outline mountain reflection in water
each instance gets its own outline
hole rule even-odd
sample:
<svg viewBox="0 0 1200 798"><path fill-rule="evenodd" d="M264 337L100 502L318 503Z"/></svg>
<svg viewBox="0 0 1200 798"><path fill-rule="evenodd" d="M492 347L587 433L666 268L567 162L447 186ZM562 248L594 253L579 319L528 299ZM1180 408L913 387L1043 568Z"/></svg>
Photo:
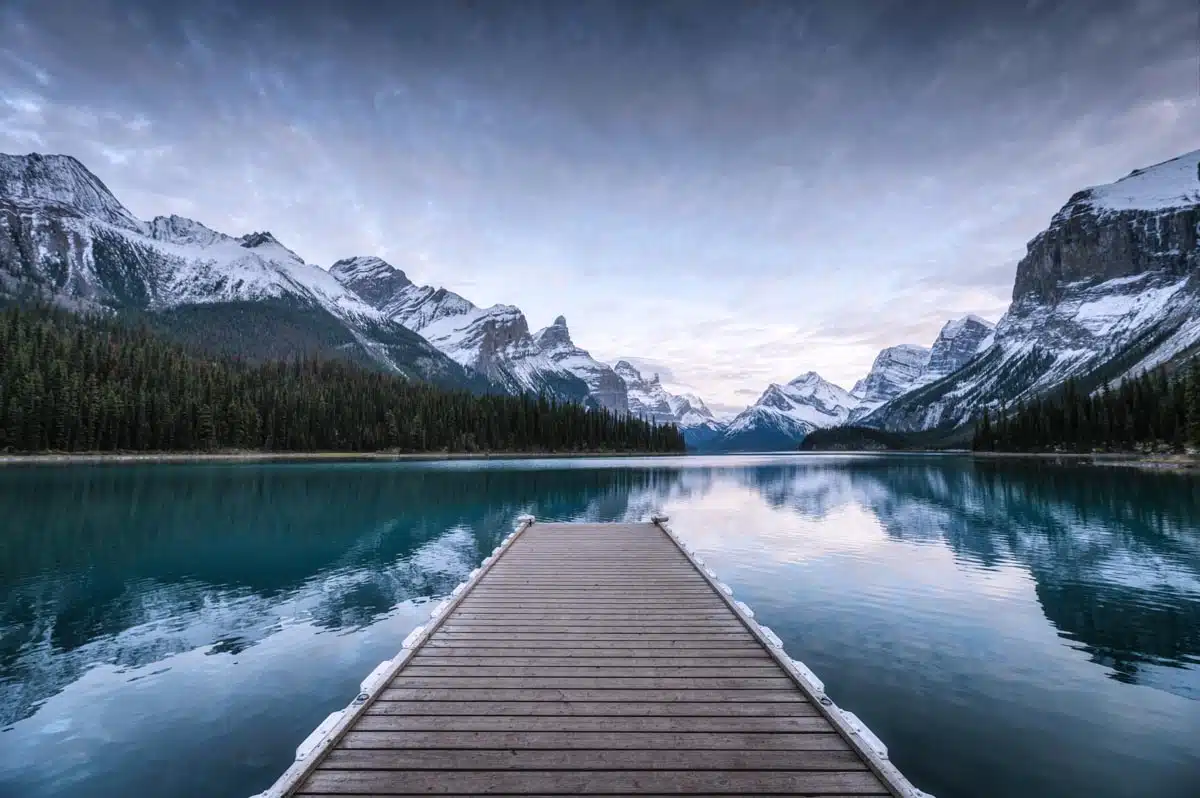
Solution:
<svg viewBox="0 0 1200 798"><path fill-rule="evenodd" d="M0 794L39 796L152 794L243 797L266 787L290 761L292 749L320 719L352 698L359 680L473 568L526 511L544 520L637 520L665 508L676 528L826 682L834 698L863 717L891 748L894 761L920 786L939 795L1185 795L1200 778L1195 744L1200 727L1200 479L1182 474L953 457L895 456L758 456L754 457L14 468L0 472Z"/></svg>

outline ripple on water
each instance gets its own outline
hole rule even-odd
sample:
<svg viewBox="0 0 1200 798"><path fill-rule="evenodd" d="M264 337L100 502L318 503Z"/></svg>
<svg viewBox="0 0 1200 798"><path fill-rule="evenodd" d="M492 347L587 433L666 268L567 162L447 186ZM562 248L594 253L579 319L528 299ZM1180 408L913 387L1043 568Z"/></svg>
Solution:
<svg viewBox="0 0 1200 798"><path fill-rule="evenodd" d="M486 555L524 511L546 520L635 520L665 508L675 528L821 678L836 701L859 714L889 746L893 759L917 784L942 798L961 796L1191 796L1200 780L1200 519L1195 478L1140 472L912 457L777 457L410 464L188 466L36 469L0 472L0 514L7 524L0 569L0 793L33 797L146 795L243 797L265 788L290 761L294 747L329 711L345 705L364 676Z"/></svg>

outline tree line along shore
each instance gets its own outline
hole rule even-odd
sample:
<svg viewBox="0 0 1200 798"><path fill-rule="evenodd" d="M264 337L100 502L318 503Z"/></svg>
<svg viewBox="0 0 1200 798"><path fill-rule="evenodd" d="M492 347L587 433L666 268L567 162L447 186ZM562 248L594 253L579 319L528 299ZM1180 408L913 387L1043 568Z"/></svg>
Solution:
<svg viewBox="0 0 1200 798"><path fill-rule="evenodd" d="M250 362L191 351L148 330L112 318L73 314L42 306L11 305L0 311L0 453L62 452L234 452L561 453L666 453L686 450L682 434L676 427L537 396L451 391L339 360L304 357L289 361Z"/></svg>

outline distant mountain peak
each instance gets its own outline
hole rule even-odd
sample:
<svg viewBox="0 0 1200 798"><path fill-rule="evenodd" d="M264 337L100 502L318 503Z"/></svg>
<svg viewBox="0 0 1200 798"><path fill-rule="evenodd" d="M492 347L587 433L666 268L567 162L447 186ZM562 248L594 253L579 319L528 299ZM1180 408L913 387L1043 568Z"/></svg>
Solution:
<svg viewBox="0 0 1200 798"><path fill-rule="evenodd" d="M730 422L721 438L712 443L714 448L729 450L759 450L792 449L813 429L844 424L857 402L851 394L811 370L800 375L785 385L771 383L755 404L742 411Z"/></svg>
<svg viewBox="0 0 1200 798"><path fill-rule="evenodd" d="M852 423L886 402L907 390L927 369L931 355L931 348L907 344L902 344L883 349L876 357L867 375L855 384L850 394L859 400L848 421Z"/></svg>
<svg viewBox="0 0 1200 798"><path fill-rule="evenodd" d="M250 248L254 248L271 244L278 244L277 239L268 231L247 233L238 239L243 247Z"/></svg>
<svg viewBox="0 0 1200 798"><path fill-rule="evenodd" d="M823 379L814 371L809 370L803 373L788 382L789 385L797 386L814 383Z"/></svg>
<svg viewBox="0 0 1200 798"><path fill-rule="evenodd" d="M145 232L145 225L120 203L104 183L76 158L68 155L47 155L32 153L27 155L0 154L0 197L10 201L30 203L48 203L69 208L86 215L114 225L139 232Z"/></svg>
<svg viewBox="0 0 1200 798"><path fill-rule="evenodd" d="M386 310L387 305L406 289L414 286L403 271L375 256L358 256L337 260L328 270L336 279L359 295L370 305L381 310Z"/></svg>
<svg viewBox="0 0 1200 798"><path fill-rule="evenodd" d="M669 392L663 387L658 373L648 378L627 360L618 360L613 368L616 373L626 384L629 412L633 415L660 423L674 423L684 429L690 444L702 439L706 441L719 433L724 426L716 421L708 407L697 396L690 394L675 395Z"/></svg>
<svg viewBox="0 0 1200 798"><path fill-rule="evenodd" d="M230 237L212 229L193 219L172 214L172 215L155 217L149 224L149 235L156 240L185 245L191 244L205 246L221 241L231 241Z"/></svg>
<svg viewBox="0 0 1200 798"><path fill-rule="evenodd" d="M847 393L843 388L825 379L815 371L807 371L787 383L788 387L806 393L811 393L825 389L830 389L838 393ZM776 384L771 387L780 387Z"/></svg>
<svg viewBox="0 0 1200 798"><path fill-rule="evenodd" d="M538 344L543 348L570 347L574 346L564 315L559 315L551 325L539 331L534 337Z"/></svg>
<svg viewBox="0 0 1200 798"><path fill-rule="evenodd" d="M0 155L0 206L9 234L0 236L0 294L30 285L75 308L149 314L150 322L203 348L235 352L249 359L290 357L306 352L343 356L415 378L425 378L459 387L483 387L483 383L415 334L387 320L325 270L307 263L265 231L234 238L179 215L160 216L147 223L134 218L95 175L71 156Z"/></svg>
<svg viewBox="0 0 1200 798"><path fill-rule="evenodd" d="M939 334L939 337L952 337L956 336L972 326L979 327L989 331L994 328L994 324L974 314L969 314L946 322Z"/></svg>
<svg viewBox="0 0 1200 798"><path fill-rule="evenodd" d="M330 268L331 273L340 274L348 276L385 277L391 277L398 274L408 279L403 271L377 256L354 256L336 261Z"/></svg>

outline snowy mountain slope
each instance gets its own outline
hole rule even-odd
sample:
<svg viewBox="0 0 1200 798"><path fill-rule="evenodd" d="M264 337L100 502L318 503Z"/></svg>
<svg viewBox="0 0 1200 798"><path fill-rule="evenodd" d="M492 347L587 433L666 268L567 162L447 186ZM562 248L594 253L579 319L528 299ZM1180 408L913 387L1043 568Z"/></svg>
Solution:
<svg viewBox="0 0 1200 798"><path fill-rule="evenodd" d="M416 285L399 269L376 257L353 257L336 262L329 273L386 317L419 334L458 363L488 377L511 392L547 393L568 401L589 402L623 413L626 407L624 384L611 368L599 362L573 344L564 319L533 335L521 309L506 304L481 309L462 297L445 289Z"/></svg>
<svg viewBox="0 0 1200 798"><path fill-rule="evenodd" d="M814 372L807 372L785 385L771 384L754 404L739 414L729 423L721 437L712 443L712 448L727 451L761 451L795 449L804 436L816 428L845 424L858 400L842 388L825 380Z"/></svg>
<svg viewBox="0 0 1200 798"><path fill-rule="evenodd" d="M867 376L857 382L851 392L857 403L847 420L851 422L867 414L887 401L901 394L924 373L929 362L931 350L925 347L905 344L883 349L875 359Z"/></svg>
<svg viewBox="0 0 1200 798"><path fill-rule="evenodd" d="M81 162L66 156L0 156L0 289L11 293L35 290L70 306L147 313L149 319L201 346L219 339L219 347L250 357L261 356L273 337L286 336L294 343L290 355L320 351L336 353L415 377L462 387L477 387L481 382L413 333L388 320L325 271L302 260L267 233L254 233L236 238L216 232L195 221L171 215L144 222L136 219ZM222 324L223 320L254 321L248 330ZM199 322L203 327L182 330Z"/></svg>
<svg viewBox="0 0 1200 798"><path fill-rule="evenodd" d="M673 394L664 388L657 373L647 379L634 365L622 359L615 364L614 371L624 381L627 391L629 413L659 423L673 423L680 427L689 445L700 446L716 438L723 432L725 425L714 417L711 411L700 398L692 394Z"/></svg>
<svg viewBox="0 0 1200 798"><path fill-rule="evenodd" d="M978 354L959 369L897 397L864 418L863 423L899 431L961 426L988 406L994 407L1051 390L1069 376L1078 378L1086 389L1183 357L1200 345L1200 249L1197 232L1200 221L1200 150L1133 173L1111 184L1077 192L1028 245L1026 256L1018 264L1012 304L991 335L982 338Z"/></svg>

